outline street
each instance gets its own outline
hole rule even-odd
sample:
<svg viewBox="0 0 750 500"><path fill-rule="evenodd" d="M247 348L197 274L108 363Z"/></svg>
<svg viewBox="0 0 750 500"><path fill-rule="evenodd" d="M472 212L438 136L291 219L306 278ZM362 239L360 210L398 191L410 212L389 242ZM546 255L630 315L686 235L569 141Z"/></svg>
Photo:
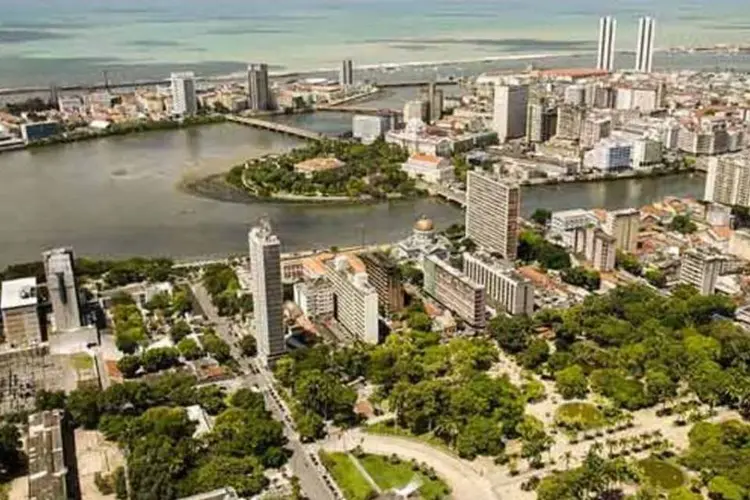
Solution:
<svg viewBox="0 0 750 500"><path fill-rule="evenodd" d="M289 465L294 475L299 478L301 487L308 498L315 500L338 500L344 498L333 480L319 461L314 451L310 452L300 441L294 428L290 412L273 386L272 375L267 369L254 361L244 357L237 346L237 337L232 333L231 322L219 316L205 288L199 283L191 284L192 291L204 314L215 326L217 334L230 345L232 355L238 362L243 373L242 377L247 386L257 385L265 398L267 406L276 420L282 423L284 427L284 434L289 439L288 446L293 453L289 461Z"/></svg>

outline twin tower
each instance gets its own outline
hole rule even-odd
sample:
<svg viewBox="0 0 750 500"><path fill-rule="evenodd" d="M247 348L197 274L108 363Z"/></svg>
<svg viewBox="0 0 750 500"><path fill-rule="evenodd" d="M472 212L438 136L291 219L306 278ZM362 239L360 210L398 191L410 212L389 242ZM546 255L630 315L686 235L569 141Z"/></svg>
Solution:
<svg viewBox="0 0 750 500"><path fill-rule="evenodd" d="M649 74L652 70L655 30L655 20L650 17L641 17L639 23L637 41L635 71ZM604 70L611 72L614 66L616 20L612 16L607 16L600 19L597 60L597 69Z"/></svg>

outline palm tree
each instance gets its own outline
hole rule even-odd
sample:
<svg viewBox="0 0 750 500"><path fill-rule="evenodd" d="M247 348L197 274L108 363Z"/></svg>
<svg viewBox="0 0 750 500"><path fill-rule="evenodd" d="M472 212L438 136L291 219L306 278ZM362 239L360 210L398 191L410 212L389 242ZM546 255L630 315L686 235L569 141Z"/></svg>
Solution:
<svg viewBox="0 0 750 500"><path fill-rule="evenodd" d="M609 451L609 455L611 458L614 454L614 450L617 446L617 440L613 439L606 439L605 443Z"/></svg>
<svg viewBox="0 0 750 500"><path fill-rule="evenodd" d="M570 464L570 462L572 458L572 452L570 451L566 451L563 456L563 458L565 462L565 466L566 470L569 470Z"/></svg>

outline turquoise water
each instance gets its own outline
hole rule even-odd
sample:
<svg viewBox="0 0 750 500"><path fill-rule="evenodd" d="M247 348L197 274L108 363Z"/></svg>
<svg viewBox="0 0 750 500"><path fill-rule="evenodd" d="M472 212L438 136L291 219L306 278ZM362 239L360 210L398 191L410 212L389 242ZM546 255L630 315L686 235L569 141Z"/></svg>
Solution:
<svg viewBox="0 0 750 500"><path fill-rule="evenodd" d="M617 47L621 50L634 49L637 16L648 14L657 17L657 47L743 41L750 31L750 2L723 0L706 1L690 0L625 0L615 1L576 0L561 2L554 0L281 0L273 2L254 0L132 0L125 2L96 0L0 0L0 88L29 84L70 83L99 78L102 70L109 70L112 81L166 75L172 70L193 69L204 75L240 71L247 61L266 61L276 69L301 70L336 67L341 58L353 58L357 64L464 59L517 55L589 53L594 50L599 15L610 14L618 17Z"/></svg>

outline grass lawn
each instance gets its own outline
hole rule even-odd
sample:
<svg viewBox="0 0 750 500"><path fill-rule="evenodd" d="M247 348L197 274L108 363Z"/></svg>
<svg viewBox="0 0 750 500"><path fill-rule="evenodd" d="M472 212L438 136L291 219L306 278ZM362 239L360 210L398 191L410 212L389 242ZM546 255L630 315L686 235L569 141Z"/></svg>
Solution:
<svg viewBox="0 0 750 500"><path fill-rule="evenodd" d="M388 458L383 456L366 454L359 459L362 465L381 489L385 492L395 488L401 488L409 484L417 474L423 483L419 490L420 497L426 500L435 500L446 498L449 493L449 489L445 483L439 479L431 479L423 473L418 471L414 471L410 462L404 461L395 464L390 462Z"/></svg>
<svg viewBox="0 0 750 500"><path fill-rule="evenodd" d="M664 489L673 489L682 486L685 482L685 477L680 468L663 460L652 458L648 458L638 462L648 480L655 486Z"/></svg>
<svg viewBox="0 0 750 500"><path fill-rule="evenodd" d="M606 425L606 420L602 412L593 405L588 403L573 402L561 405L557 410L555 416L555 422L564 427L573 428L577 428L581 430L595 429Z"/></svg>
<svg viewBox="0 0 750 500"><path fill-rule="evenodd" d="M78 353L70 356L72 366L77 370L89 370L94 368L94 362L93 357L86 353Z"/></svg>
<svg viewBox="0 0 750 500"><path fill-rule="evenodd" d="M367 500L375 494L370 485L357 469L346 453L335 452L331 453L320 451L320 455L321 461L329 471L340 488L348 500Z"/></svg>

